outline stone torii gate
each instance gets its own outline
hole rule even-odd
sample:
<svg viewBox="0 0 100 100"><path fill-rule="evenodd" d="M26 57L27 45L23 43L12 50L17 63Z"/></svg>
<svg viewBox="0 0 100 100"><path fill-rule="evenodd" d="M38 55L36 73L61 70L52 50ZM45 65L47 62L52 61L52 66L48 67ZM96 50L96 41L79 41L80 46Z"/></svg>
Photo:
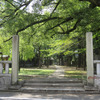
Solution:
<svg viewBox="0 0 100 100"><path fill-rule="evenodd" d="M93 45L92 32L87 32L86 35L86 55L87 69L87 83L90 85L94 85L94 77L93 79L94 75L93 60ZM14 35L13 37L12 44L12 70L11 79L11 83L14 85L18 83L18 75L19 61L19 36L18 35ZM95 62L98 63L98 61ZM99 68L100 70L100 65ZM88 78L91 77L93 78Z"/></svg>
<svg viewBox="0 0 100 100"><path fill-rule="evenodd" d="M93 59L93 45L92 32L87 32L86 35L86 56L87 70L87 84L92 85L94 85L94 79L93 76L94 78L94 74ZM12 44L12 71L11 80L12 84L17 84L18 80L18 75L19 61L19 36L18 35L14 35L13 37ZM91 77L93 78L88 78Z"/></svg>
<svg viewBox="0 0 100 100"><path fill-rule="evenodd" d="M92 32L87 32L86 35L86 56L87 70L87 84L92 85L94 85L94 77L93 79L94 75L94 71L93 60L93 45ZM18 75L19 61L19 36L18 35L14 35L13 37L13 41L11 42L13 42L12 49L12 84L16 84L18 80ZM88 78L91 77L93 78Z"/></svg>
<svg viewBox="0 0 100 100"><path fill-rule="evenodd" d="M100 75L99 71L100 73L100 66L98 65L98 61L93 61L93 43L92 32L87 32L86 35L86 56L87 70L87 84L89 85L93 85L93 87L95 83L94 80L95 80L94 77L94 68L93 64L94 62L97 63L97 73L99 73ZM19 36L18 35L14 35L13 37L13 41L12 50L13 48L12 53L12 84L16 84L18 80L18 75L19 61ZM100 65L100 60L99 63ZM92 78L89 78L90 77Z"/></svg>

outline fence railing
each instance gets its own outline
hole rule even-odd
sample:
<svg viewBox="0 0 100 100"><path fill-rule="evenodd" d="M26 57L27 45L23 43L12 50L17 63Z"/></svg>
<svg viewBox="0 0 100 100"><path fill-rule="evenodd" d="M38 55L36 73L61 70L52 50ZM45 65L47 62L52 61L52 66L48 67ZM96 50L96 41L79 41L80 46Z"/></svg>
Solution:
<svg viewBox="0 0 100 100"><path fill-rule="evenodd" d="M11 62L12 64L12 61L0 61L0 74L5 74L9 74L9 66ZM5 69L5 73L4 72Z"/></svg>
<svg viewBox="0 0 100 100"><path fill-rule="evenodd" d="M100 60L94 60L94 62L96 65L96 71L97 75L100 75Z"/></svg>

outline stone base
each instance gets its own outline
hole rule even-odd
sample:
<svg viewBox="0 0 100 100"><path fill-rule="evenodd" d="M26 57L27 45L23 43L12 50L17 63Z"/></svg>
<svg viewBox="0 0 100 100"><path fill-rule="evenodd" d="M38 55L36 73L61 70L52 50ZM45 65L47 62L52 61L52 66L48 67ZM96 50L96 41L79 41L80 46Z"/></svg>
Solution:
<svg viewBox="0 0 100 100"><path fill-rule="evenodd" d="M12 85L7 89L12 90L18 90L23 86L19 85Z"/></svg>
<svg viewBox="0 0 100 100"><path fill-rule="evenodd" d="M94 80L94 85L95 87L99 87L100 90L100 75L95 75Z"/></svg>
<svg viewBox="0 0 100 100"><path fill-rule="evenodd" d="M14 85L12 85L7 89L12 90L18 90L23 86L24 82L25 81L18 81L18 84Z"/></svg>
<svg viewBox="0 0 100 100"><path fill-rule="evenodd" d="M8 76L0 76L0 89L7 89L11 84L11 76L10 75Z"/></svg>
<svg viewBox="0 0 100 100"><path fill-rule="evenodd" d="M84 86L85 91L98 91L98 88L97 87L89 86Z"/></svg>

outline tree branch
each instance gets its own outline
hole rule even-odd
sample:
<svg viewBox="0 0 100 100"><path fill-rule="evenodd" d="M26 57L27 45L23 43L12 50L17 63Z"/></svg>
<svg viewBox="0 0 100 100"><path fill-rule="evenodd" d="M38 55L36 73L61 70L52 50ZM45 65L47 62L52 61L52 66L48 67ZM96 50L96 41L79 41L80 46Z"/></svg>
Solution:
<svg viewBox="0 0 100 100"><path fill-rule="evenodd" d="M21 8L21 7L26 6L27 7L32 1L33 0L29 0L29 1L21 5L17 8L16 8L15 12Z"/></svg>
<svg viewBox="0 0 100 100"><path fill-rule="evenodd" d="M57 8L61 1L62 0L59 0L54 9L50 15L50 18L54 12Z"/></svg>
<svg viewBox="0 0 100 100"><path fill-rule="evenodd" d="M8 0L4 0L6 1L15 8L17 7Z"/></svg>
<svg viewBox="0 0 100 100"><path fill-rule="evenodd" d="M36 30L45 24L47 22L44 22L44 23L38 26L35 30L36 31L29 37L31 38L37 33Z"/></svg>
<svg viewBox="0 0 100 100"><path fill-rule="evenodd" d="M82 19L78 19L73 28L65 32L68 34L76 29L78 24L81 20Z"/></svg>
<svg viewBox="0 0 100 100"><path fill-rule="evenodd" d="M63 32L64 33L65 33L64 29L60 26L62 25L59 26Z"/></svg>
<svg viewBox="0 0 100 100"><path fill-rule="evenodd" d="M76 29L78 24L81 20L82 19L78 19L73 28L69 30L68 30L65 32L57 32L60 34L68 34Z"/></svg>
<svg viewBox="0 0 100 100"><path fill-rule="evenodd" d="M16 33L17 36L18 34L18 33L30 27L31 26L36 25L34 24L38 24L44 22L45 22L56 19L62 19L58 17L54 17L52 18L44 19L42 20L33 22L23 28L18 30Z"/></svg>
<svg viewBox="0 0 100 100"><path fill-rule="evenodd" d="M69 17L65 19L65 20L58 24L48 29L47 28L47 32L49 30L51 30L61 25L61 24L65 24L64 23L69 21L73 19L72 17Z"/></svg>
<svg viewBox="0 0 100 100"><path fill-rule="evenodd" d="M2 42L6 42L12 39L12 37L10 37L10 38Z"/></svg>
<svg viewBox="0 0 100 100"><path fill-rule="evenodd" d="M15 18L15 16L19 13L17 12L20 8L26 5L26 7L32 2L32 0L30 0L22 5L21 5L19 7L16 7L16 9L10 14L3 17L3 20L5 19L5 21L3 21L0 25L1 28L3 24L5 24L8 20ZM8 0L4 0L7 1L9 4L10 2ZM14 17L10 17L14 15ZM17 13L16 12L17 12ZM16 14L15 13L16 13ZM7 19L8 18L8 19Z"/></svg>

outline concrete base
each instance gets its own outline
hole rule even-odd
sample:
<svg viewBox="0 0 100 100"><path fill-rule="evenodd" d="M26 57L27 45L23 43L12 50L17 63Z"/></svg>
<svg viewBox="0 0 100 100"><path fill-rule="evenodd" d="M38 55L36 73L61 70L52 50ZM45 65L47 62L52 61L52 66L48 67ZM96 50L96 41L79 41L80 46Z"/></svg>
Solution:
<svg viewBox="0 0 100 100"><path fill-rule="evenodd" d="M99 88L100 90L100 75L95 75L94 80L94 86Z"/></svg>
<svg viewBox="0 0 100 100"><path fill-rule="evenodd" d="M8 88L10 90L18 90L23 86L19 85L13 85Z"/></svg>
<svg viewBox="0 0 100 100"><path fill-rule="evenodd" d="M1 77L0 78L0 90L5 90L6 88L6 91L11 84L11 76L3 76Z"/></svg>
<svg viewBox="0 0 100 100"><path fill-rule="evenodd" d="M98 88L97 87L89 86L84 86L85 91L98 91Z"/></svg>
<svg viewBox="0 0 100 100"><path fill-rule="evenodd" d="M23 86L24 82L25 81L18 81L18 84L16 85L12 85L7 89L12 90L18 90Z"/></svg>

